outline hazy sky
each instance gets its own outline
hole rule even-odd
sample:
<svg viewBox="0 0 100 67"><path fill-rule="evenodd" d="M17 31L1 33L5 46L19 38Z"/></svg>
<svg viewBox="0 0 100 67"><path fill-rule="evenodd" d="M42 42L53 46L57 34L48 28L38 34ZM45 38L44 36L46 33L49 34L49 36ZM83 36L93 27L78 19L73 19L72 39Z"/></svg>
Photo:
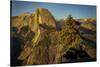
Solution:
<svg viewBox="0 0 100 67"><path fill-rule="evenodd" d="M96 17L96 6L83 5L79 5L65 4L49 3L37 2L33 2L19 1L12 1L12 16L14 16L18 15L22 13L28 12L33 13L36 9L40 7L48 9L53 15L56 19L61 19L68 16L70 14L75 18L92 18Z"/></svg>

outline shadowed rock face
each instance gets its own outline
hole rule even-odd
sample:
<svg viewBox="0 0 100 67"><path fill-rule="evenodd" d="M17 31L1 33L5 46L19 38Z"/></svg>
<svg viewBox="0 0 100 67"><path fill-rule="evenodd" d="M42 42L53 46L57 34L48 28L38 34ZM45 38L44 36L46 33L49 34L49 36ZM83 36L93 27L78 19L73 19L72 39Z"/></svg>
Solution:
<svg viewBox="0 0 100 67"><path fill-rule="evenodd" d="M83 49L82 48L81 46L80 49L70 48L69 51L65 52L67 53L63 55L61 62L63 63L76 62L80 62L87 61L85 62L92 61L96 61L96 58L95 57L91 57L93 56L89 54L88 51L87 51ZM93 55L95 55L94 53ZM88 48L88 50L89 50L89 49Z"/></svg>
<svg viewBox="0 0 100 67"><path fill-rule="evenodd" d="M71 48L70 47L69 52L68 50L64 56L64 59L65 57L66 61L63 61L63 58L62 61L63 62L71 62L73 60L77 60L75 61L79 60L79 61L83 59L87 59L91 57L83 50L82 49L82 48L78 50L79 49Z"/></svg>
<svg viewBox="0 0 100 67"><path fill-rule="evenodd" d="M11 65L21 65L21 62L23 62L17 59L18 55L19 56L23 43L24 45L23 40L19 39L21 38L16 37L12 37L11 40L12 41L11 44Z"/></svg>

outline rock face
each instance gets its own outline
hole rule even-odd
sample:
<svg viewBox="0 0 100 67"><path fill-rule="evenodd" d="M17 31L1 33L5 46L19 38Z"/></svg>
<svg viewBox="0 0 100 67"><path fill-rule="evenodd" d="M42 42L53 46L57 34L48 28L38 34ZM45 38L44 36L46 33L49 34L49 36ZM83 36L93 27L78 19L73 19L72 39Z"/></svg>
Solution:
<svg viewBox="0 0 100 67"><path fill-rule="evenodd" d="M12 17L11 21L12 19L12 27L18 27L16 28L20 29L24 26L27 26L30 20L30 17L34 15L35 14L26 13L22 14L21 15Z"/></svg>
<svg viewBox="0 0 100 67"><path fill-rule="evenodd" d="M36 13L31 14L33 13L25 13L18 16L16 16L12 17L12 37L11 37L13 40L13 37L18 37L17 39L19 38L23 40L22 43L24 44L17 44L22 47L21 48L17 54L17 57L16 55L13 59L12 57L12 61L11 64L13 65L17 65L15 64L19 65L19 60L24 61L20 63L24 65L33 64L44 64L48 63L48 57L46 53L49 53L47 52L48 48L48 45L44 42L45 40L45 38L49 31L50 33L50 30L47 31L46 29L55 29L56 25L55 23L56 23L55 19L54 18L50 12L46 9L42 8L38 8L35 12ZM12 45L16 45L13 43L12 41ZM39 56L40 54L40 59L42 60L39 60ZM14 56L13 53L14 53L13 51L12 56ZM16 49L15 46L14 48ZM14 63L12 62L15 61ZM43 44L42 42L43 40ZM42 56L41 54L42 52ZM16 58L16 62L15 60ZM15 51L16 53L16 50Z"/></svg>
<svg viewBox="0 0 100 67"><path fill-rule="evenodd" d="M55 21L56 23L56 21L52 15L47 9L41 8L36 8L38 9L34 12L36 13L30 14L32 13L24 13L18 16L16 16L12 17L12 26L14 27L18 27L16 28L20 29L24 26L27 26L28 25L31 29L33 32L38 28L38 24L44 24L48 26L53 27L55 28L56 26Z"/></svg>
<svg viewBox="0 0 100 67"><path fill-rule="evenodd" d="M32 29L32 31L35 31L38 28L38 25L37 24L44 24L50 27L54 27L55 28L56 26L55 23L56 22L53 16L52 15L47 9L44 9L44 8L39 8L35 11L34 18L31 19L31 21L29 25L30 25L30 27ZM34 21L34 24L33 24ZM34 19L34 20L33 19ZM33 21L32 21L33 20Z"/></svg>

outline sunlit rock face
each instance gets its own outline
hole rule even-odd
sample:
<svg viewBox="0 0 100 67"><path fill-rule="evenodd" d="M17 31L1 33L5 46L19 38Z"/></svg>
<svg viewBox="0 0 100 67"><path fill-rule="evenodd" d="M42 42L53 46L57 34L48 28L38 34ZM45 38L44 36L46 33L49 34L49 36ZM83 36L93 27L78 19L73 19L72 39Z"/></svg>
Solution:
<svg viewBox="0 0 100 67"><path fill-rule="evenodd" d="M17 27L19 30L24 26L29 26L32 31L34 32L40 27L37 25L42 24L44 24L50 27L56 28L54 27L56 27L55 22L56 24L56 21L52 15L48 10L49 9L41 8L37 8L35 12L33 13L25 13L21 14L18 16L16 16L12 17L11 21L12 19L12 25L13 27Z"/></svg>
<svg viewBox="0 0 100 67"><path fill-rule="evenodd" d="M18 27L16 28L20 29L24 26L27 26L29 22L30 18L32 14L30 13L24 13L22 14L21 14L17 16L13 16L11 20L12 22L12 26L14 27Z"/></svg>
<svg viewBox="0 0 100 67"><path fill-rule="evenodd" d="M37 24L44 24L50 27L54 27L54 29L56 25L55 24L56 21L55 20L51 13L46 9L42 8L39 8L35 11L34 16L34 26L31 26L33 31L37 30L35 29L39 27L38 26Z"/></svg>
<svg viewBox="0 0 100 67"><path fill-rule="evenodd" d="M18 37L22 39L23 40L22 42L23 44L18 45L21 46L21 50L19 50L18 55L14 58L18 60L15 62L19 62L19 60L20 60L24 61L21 63L22 65L33 64L42 64L49 63L48 58L50 56L47 56L49 44L46 43L45 40L46 42L45 36L46 38L46 34L47 36L49 31L50 33L50 29L55 29L56 25L55 23L56 23L55 19L54 18L50 12L46 9L42 8L37 8L35 12L33 13L24 13L20 15L12 17L11 19L12 21L12 28L14 31L14 35L13 33L12 37ZM12 43L12 45L17 45L13 43ZM38 59L40 58L41 60ZM13 58L12 60L14 61Z"/></svg>
<svg viewBox="0 0 100 67"><path fill-rule="evenodd" d="M38 24L45 24L49 26L55 27L55 22L56 22L53 16L48 10L49 9L39 8L37 9L35 14L39 14L39 18L38 16L39 20L38 22L40 23Z"/></svg>

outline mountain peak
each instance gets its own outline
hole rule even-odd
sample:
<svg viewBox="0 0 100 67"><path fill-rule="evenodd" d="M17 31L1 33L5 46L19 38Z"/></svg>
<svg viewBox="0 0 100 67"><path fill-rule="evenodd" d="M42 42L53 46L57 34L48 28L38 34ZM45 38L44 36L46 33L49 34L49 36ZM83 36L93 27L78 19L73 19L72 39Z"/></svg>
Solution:
<svg viewBox="0 0 100 67"><path fill-rule="evenodd" d="M55 23L56 21L52 14L50 13L48 9L42 8L37 8L37 10L35 12L35 18L38 19L40 20L38 20L39 24L45 24L49 26L55 27Z"/></svg>

